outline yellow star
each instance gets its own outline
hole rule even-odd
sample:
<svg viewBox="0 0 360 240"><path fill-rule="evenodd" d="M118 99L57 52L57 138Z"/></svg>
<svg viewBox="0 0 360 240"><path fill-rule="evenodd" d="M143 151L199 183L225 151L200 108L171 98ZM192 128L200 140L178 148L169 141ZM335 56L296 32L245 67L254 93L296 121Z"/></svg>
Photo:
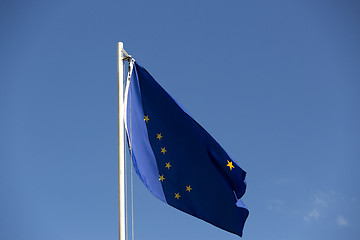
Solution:
<svg viewBox="0 0 360 240"><path fill-rule="evenodd" d="M158 179L163 182L165 178L164 177L163 175L159 175L160 178Z"/></svg>
<svg viewBox="0 0 360 240"><path fill-rule="evenodd" d="M225 166L227 166L231 169L230 170L232 170L232 168L236 168L233 166L233 162L232 162L228 160L227 159L228 164Z"/></svg>
<svg viewBox="0 0 360 240"><path fill-rule="evenodd" d="M144 120L147 124L149 120L150 120L148 116L149 115L145 115L144 118Z"/></svg>
<svg viewBox="0 0 360 240"><path fill-rule="evenodd" d="M167 162L165 168L167 168L169 170L171 166L169 161L168 164Z"/></svg>
<svg viewBox="0 0 360 240"><path fill-rule="evenodd" d="M160 141L163 136L162 136L160 132L158 135L157 133L157 137Z"/></svg>
<svg viewBox="0 0 360 240"><path fill-rule="evenodd" d="M165 154L167 151L164 146L162 149L161 147L161 153Z"/></svg>
<svg viewBox="0 0 360 240"><path fill-rule="evenodd" d="M186 186L186 191L190 192L192 189L190 185L188 186Z"/></svg>
<svg viewBox="0 0 360 240"><path fill-rule="evenodd" d="M179 193L175 193L175 197L173 197L179 200L180 196L181 197Z"/></svg>

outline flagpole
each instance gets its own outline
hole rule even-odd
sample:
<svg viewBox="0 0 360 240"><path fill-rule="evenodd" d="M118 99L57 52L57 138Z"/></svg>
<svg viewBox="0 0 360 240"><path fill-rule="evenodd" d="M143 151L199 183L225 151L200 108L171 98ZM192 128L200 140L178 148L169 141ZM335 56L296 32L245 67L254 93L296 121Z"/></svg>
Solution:
<svg viewBox="0 0 360 240"><path fill-rule="evenodd" d="M124 61L123 54L124 50L122 42L118 42L118 186L119 200L118 204L119 214L119 240L125 240L125 206L125 147L124 120L124 104L123 106L124 98L124 66Z"/></svg>

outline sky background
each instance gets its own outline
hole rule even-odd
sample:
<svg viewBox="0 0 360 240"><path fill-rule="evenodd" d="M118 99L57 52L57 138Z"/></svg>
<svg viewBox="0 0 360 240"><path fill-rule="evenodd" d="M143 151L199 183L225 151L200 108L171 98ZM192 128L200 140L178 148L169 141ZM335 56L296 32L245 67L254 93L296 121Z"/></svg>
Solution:
<svg viewBox="0 0 360 240"><path fill-rule="evenodd" d="M360 2L353 0L256 0L190 1L140 0L136 1L50 0L0 0L0 240L69 240L88 239L114 240L118 238L117 167L117 41L123 41L125 48L224 148L247 173L248 188L243 200L251 212L244 228L244 239L252 240L343 239L356 240L360 234L360 69ZM134 202L135 240L184 239L241 239L236 236L174 209L153 197L138 178L134 176Z"/></svg>

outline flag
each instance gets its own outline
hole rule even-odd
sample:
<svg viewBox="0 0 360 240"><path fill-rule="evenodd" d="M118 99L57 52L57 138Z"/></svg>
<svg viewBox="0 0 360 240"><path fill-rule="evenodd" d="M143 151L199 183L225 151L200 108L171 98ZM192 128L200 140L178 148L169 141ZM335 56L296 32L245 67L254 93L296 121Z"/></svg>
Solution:
<svg viewBox="0 0 360 240"><path fill-rule="evenodd" d="M234 234L241 236L245 222L249 212L241 200L246 188L245 178L246 172L238 166L213 137L192 118L154 79L142 66L134 62L125 102L126 112L126 126L128 139L134 167L137 174L152 194L164 202L178 209Z"/></svg>

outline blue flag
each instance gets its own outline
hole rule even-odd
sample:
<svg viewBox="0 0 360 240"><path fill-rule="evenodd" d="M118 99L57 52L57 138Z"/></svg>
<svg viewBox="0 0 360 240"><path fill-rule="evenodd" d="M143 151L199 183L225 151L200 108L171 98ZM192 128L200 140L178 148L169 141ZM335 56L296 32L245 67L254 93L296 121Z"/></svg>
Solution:
<svg viewBox="0 0 360 240"><path fill-rule="evenodd" d="M246 172L239 167L209 133L203 128L177 104L175 100L161 87L145 69L135 62L133 68L126 102L126 121L128 137L133 164L138 175L147 188L158 198L168 204L180 210L237 235L241 236L245 222L249 212L240 199L245 192L246 185L245 180Z"/></svg>

